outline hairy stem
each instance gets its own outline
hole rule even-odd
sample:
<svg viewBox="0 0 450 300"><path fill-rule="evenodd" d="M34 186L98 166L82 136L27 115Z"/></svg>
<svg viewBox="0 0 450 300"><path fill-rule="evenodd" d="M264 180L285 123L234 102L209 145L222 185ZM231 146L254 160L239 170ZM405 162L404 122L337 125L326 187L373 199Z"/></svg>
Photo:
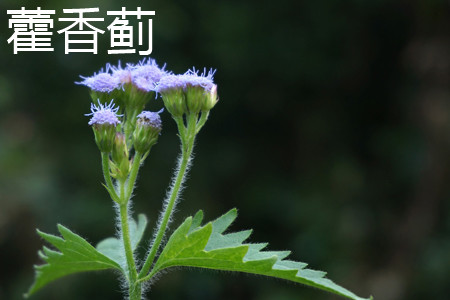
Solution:
<svg viewBox="0 0 450 300"><path fill-rule="evenodd" d="M129 201L132 195L140 165L141 165L141 163L142 155L138 152L136 152L134 158L133 157L133 162L130 173L128 179L128 184L126 190L126 197L127 201Z"/></svg>
<svg viewBox="0 0 450 300"><path fill-rule="evenodd" d="M139 299L141 298L131 298L131 293L135 288L135 283L137 279L137 274L136 267L133 255L133 252L131 244L129 227L128 218L128 203L124 203L119 206L121 226L122 236L125 252L128 269L129 275L130 299Z"/></svg>
<svg viewBox="0 0 450 300"><path fill-rule="evenodd" d="M120 204L119 209L122 238L128 270L129 286L129 300L141 300L141 285L136 283L138 275L131 242L130 232L128 218L128 205L140 165L140 154L136 153L130 174L128 178L127 185L125 180L119 180Z"/></svg>
<svg viewBox="0 0 450 300"><path fill-rule="evenodd" d="M180 137L182 144L182 152L177 169L174 183L169 194L170 195L165 204L165 206L159 226L155 237L146 260L139 274L139 278L145 277L149 272L162 241L172 214L180 189L183 183L185 174L187 170L191 156L196 133L197 116L196 114L192 114L187 117L187 130L182 123L182 119L176 119L179 129Z"/></svg>
<svg viewBox="0 0 450 300"><path fill-rule="evenodd" d="M121 199L120 200L115 190L111 177L109 167L109 154L104 152L101 152L102 162L102 168L105 181L107 187L111 197L115 202L119 203Z"/></svg>
<svg viewBox="0 0 450 300"><path fill-rule="evenodd" d="M135 121L139 112L139 111L134 108L132 109L126 109L126 120L124 126L124 133L126 138L126 142L129 149L133 148L132 147L132 136L135 129Z"/></svg>
<svg viewBox="0 0 450 300"><path fill-rule="evenodd" d="M134 285L130 285L129 290L129 300L141 300L142 293L142 289L141 284L132 284Z"/></svg>
<svg viewBox="0 0 450 300"><path fill-rule="evenodd" d="M202 111L201 116L198 122L197 123L196 133L198 133L202 127L203 127L207 120L209 115L209 111L205 112Z"/></svg>

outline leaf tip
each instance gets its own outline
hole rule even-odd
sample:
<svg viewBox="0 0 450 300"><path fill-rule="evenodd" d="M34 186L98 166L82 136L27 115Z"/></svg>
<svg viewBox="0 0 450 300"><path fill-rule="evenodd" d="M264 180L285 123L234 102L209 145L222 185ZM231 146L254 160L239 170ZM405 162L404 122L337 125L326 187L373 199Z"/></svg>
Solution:
<svg viewBox="0 0 450 300"><path fill-rule="evenodd" d="M42 250L39 250L38 253L38 255L41 259L46 260L48 259L47 254L46 256Z"/></svg>
<svg viewBox="0 0 450 300"><path fill-rule="evenodd" d="M141 220L147 222L148 220L148 219L145 214L142 214L142 213L138 215L138 221Z"/></svg>
<svg viewBox="0 0 450 300"><path fill-rule="evenodd" d="M199 210L195 215L194 218L198 218L198 219L202 220L204 215L203 210Z"/></svg>
<svg viewBox="0 0 450 300"><path fill-rule="evenodd" d="M57 226L58 230L62 233L61 231L69 230L66 228L66 227L58 223Z"/></svg>
<svg viewBox="0 0 450 300"><path fill-rule="evenodd" d="M36 229L37 234L42 238L47 240L48 237L52 235L50 235L44 232L39 230L40 229Z"/></svg>

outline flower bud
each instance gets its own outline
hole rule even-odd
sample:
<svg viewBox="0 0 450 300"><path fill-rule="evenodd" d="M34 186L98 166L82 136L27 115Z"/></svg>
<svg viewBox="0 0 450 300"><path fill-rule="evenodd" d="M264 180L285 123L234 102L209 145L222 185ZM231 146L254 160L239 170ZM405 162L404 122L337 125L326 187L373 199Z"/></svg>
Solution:
<svg viewBox="0 0 450 300"><path fill-rule="evenodd" d="M173 89L165 92L161 94L165 106L170 113L175 116L182 116L185 112L186 114L187 109L185 101L185 97L184 92L180 89Z"/></svg>
<svg viewBox="0 0 450 300"><path fill-rule="evenodd" d="M115 138L116 131L116 127L120 122L118 118L117 112L118 108L114 108L113 100L110 104L106 105L101 104L99 99L98 101L99 107L91 103L91 109L92 113L85 115L88 116L92 115L92 117L88 124L91 125L94 131L96 143L99 148L101 152L105 152L108 153L112 151Z"/></svg>
<svg viewBox="0 0 450 300"><path fill-rule="evenodd" d="M162 129L162 125L161 120L159 114L163 110L156 112L144 111L136 117L138 118L135 130L133 134L133 138L134 146L137 152L141 153L145 153L149 151L154 144L156 144L159 134Z"/></svg>
<svg viewBox="0 0 450 300"><path fill-rule="evenodd" d="M185 91L186 99L186 104L188 109L190 113L199 113L202 108L203 104L206 100L205 101L206 95L206 93L203 87L199 86L194 86L188 85L186 88L186 93Z"/></svg>
<svg viewBox="0 0 450 300"><path fill-rule="evenodd" d="M157 90L161 95L165 106L168 111L174 116L179 117L187 112L187 108L185 100L184 85L185 85L179 75L167 75L160 80L157 86Z"/></svg>
<svg viewBox="0 0 450 300"><path fill-rule="evenodd" d="M205 112L210 111L215 105L218 101L217 92L217 85L213 85L209 94L205 95L204 101L202 107L202 111Z"/></svg>
<svg viewBox="0 0 450 300"><path fill-rule="evenodd" d="M126 178L130 170L131 166L129 159L129 153L128 148L126 143L126 139L124 134L118 131L115 136L114 144L112 149L111 158L114 163L116 168L115 173L116 177Z"/></svg>

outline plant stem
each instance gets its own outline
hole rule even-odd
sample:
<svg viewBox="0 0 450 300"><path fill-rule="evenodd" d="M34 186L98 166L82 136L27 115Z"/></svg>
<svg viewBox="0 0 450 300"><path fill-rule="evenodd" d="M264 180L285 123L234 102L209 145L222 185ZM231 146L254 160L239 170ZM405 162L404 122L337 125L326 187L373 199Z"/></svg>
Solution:
<svg viewBox="0 0 450 300"><path fill-rule="evenodd" d="M141 300L141 285L136 283L138 274L137 271L132 248L128 218L128 206L139 168L141 155L136 153L127 183L128 183L126 188L126 180L119 180L120 204L119 208L122 239L128 268L129 286L129 300Z"/></svg>
<svg viewBox="0 0 450 300"><path fill-rule="evenodd" d="M133 290L135 290L135 283L137 279L137 274L136 267L133 255L133 252L131 244L129 227L128 218L128 203L124 203L119 205L120 217L121 225L122 237L128 269L129 275L130 299L139 299L141 298L132 298L131 295Z"/></svg>
<svg viewBox="0 0 450 300"><path fill-rule="evenodd" d="M135 121L137 117L139 111L134 108L132 109L126 109L125 113L126 115L126 120L124 126L124 133L126 138L126 142L129 149L133 148L132 147L132 137L135 127Z"/></svg>
<svg viewBox="0 0 450 300"><path fill-rule="evenodd" d="M203 112L202 111L201 116L198 122L197 123L196 133L198 133L202 127L203 127L207 120L209 115L209 111L205 112Z"/></svg>
<svg viewBox="0 0 450 300"><path fill-rule="evenodd" d="M119 203L121 201L120 200L115 190L111 177L109 167L109 154L104 152L101 152L102 162L102 168L105 181L109 193L111 197L115 202Z"/></svg>
<svg viewBox="0 0 450 300"><path fill-rule="evenodd" d="M136 152L134 158L133 157L133 162L130 173L128 179L128 185L126 189L126 196L127 202L130 200L134 187L139 169L141 162L142 155L138 152Z"/></svg>
<svg viewBox="0 0 450 300"><path fill-rule="evenodd" d="M177 174L168 199L165 205L165 208L156 235L146 260L139 274L139 278L145 277L149 272L167 228L168 223L171 217L178 194L184 180L184 178L191 156L196 133L196 124L198 115L192 114L187 117L188 128L186 129L180 120L176 120L179 128L180 137L182 144L182 150L181 159L178 166ZM180 127L183 127L181 131Z"/></svg>
<svg viewBox="0 0 450 300"><path fill-rule="evenodd" d="M130 285L129 290L129 300L141 300L142 292L141 283L137 284Z"/></svg>

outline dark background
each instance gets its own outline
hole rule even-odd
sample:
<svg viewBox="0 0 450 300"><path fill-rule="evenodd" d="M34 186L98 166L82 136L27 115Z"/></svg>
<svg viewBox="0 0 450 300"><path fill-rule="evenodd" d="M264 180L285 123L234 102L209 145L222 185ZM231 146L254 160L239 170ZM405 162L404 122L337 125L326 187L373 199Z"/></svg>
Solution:
<svg viewBox="0 0 450 300"><path fill-rule="evenodd" d="M194 66L215 68L220 100L197 140L195 161L171 228L199 209L204 209L208 221L236 206L240 215L232 230L253 228L252 242L269 241L272 250L292 250L292 259L308 262L312 268L329 271L328 277L362 296L372 295L378 300L449 299L450 289L450 187L450 10L448 1L391 0L251 1L127 1L127 9L155 10L152 57L178 74ZM13 54L13 46L5 42L13 32L8 26L7 9L34 8L56 9L55 31L70 25L56 20L65 8L100 7L99 16L109 20L95 25L105 30L111 19L107 18L106 10L121 10L122 1L1 1L0 37L0 299L19 299L33 281L33 264L41 263L36 253L44 243L35 233L35 228L56 234L56 223L62 223L94 243L114 233L114 211L103 187L100 159L87 118L90 102L87 88L73 84L81 74L89 76L109 62L138 62L139 55L108 55L109 31L99 38L99 54L64 54L64 36L55 33L53 37L54 52L36 52ZM328 294L298 285L251 275L181 269L166 274L151 288L150 299L338 299ZM179 149L174 123L166 111L162 115L164 129L140 175L134 205L134 212L145 212L154 226ZM115 274L99 272L69 276L50 285L30 299L123 299ZM152 110L161 109L162 102L159 98L149 105Z"/></svg>

